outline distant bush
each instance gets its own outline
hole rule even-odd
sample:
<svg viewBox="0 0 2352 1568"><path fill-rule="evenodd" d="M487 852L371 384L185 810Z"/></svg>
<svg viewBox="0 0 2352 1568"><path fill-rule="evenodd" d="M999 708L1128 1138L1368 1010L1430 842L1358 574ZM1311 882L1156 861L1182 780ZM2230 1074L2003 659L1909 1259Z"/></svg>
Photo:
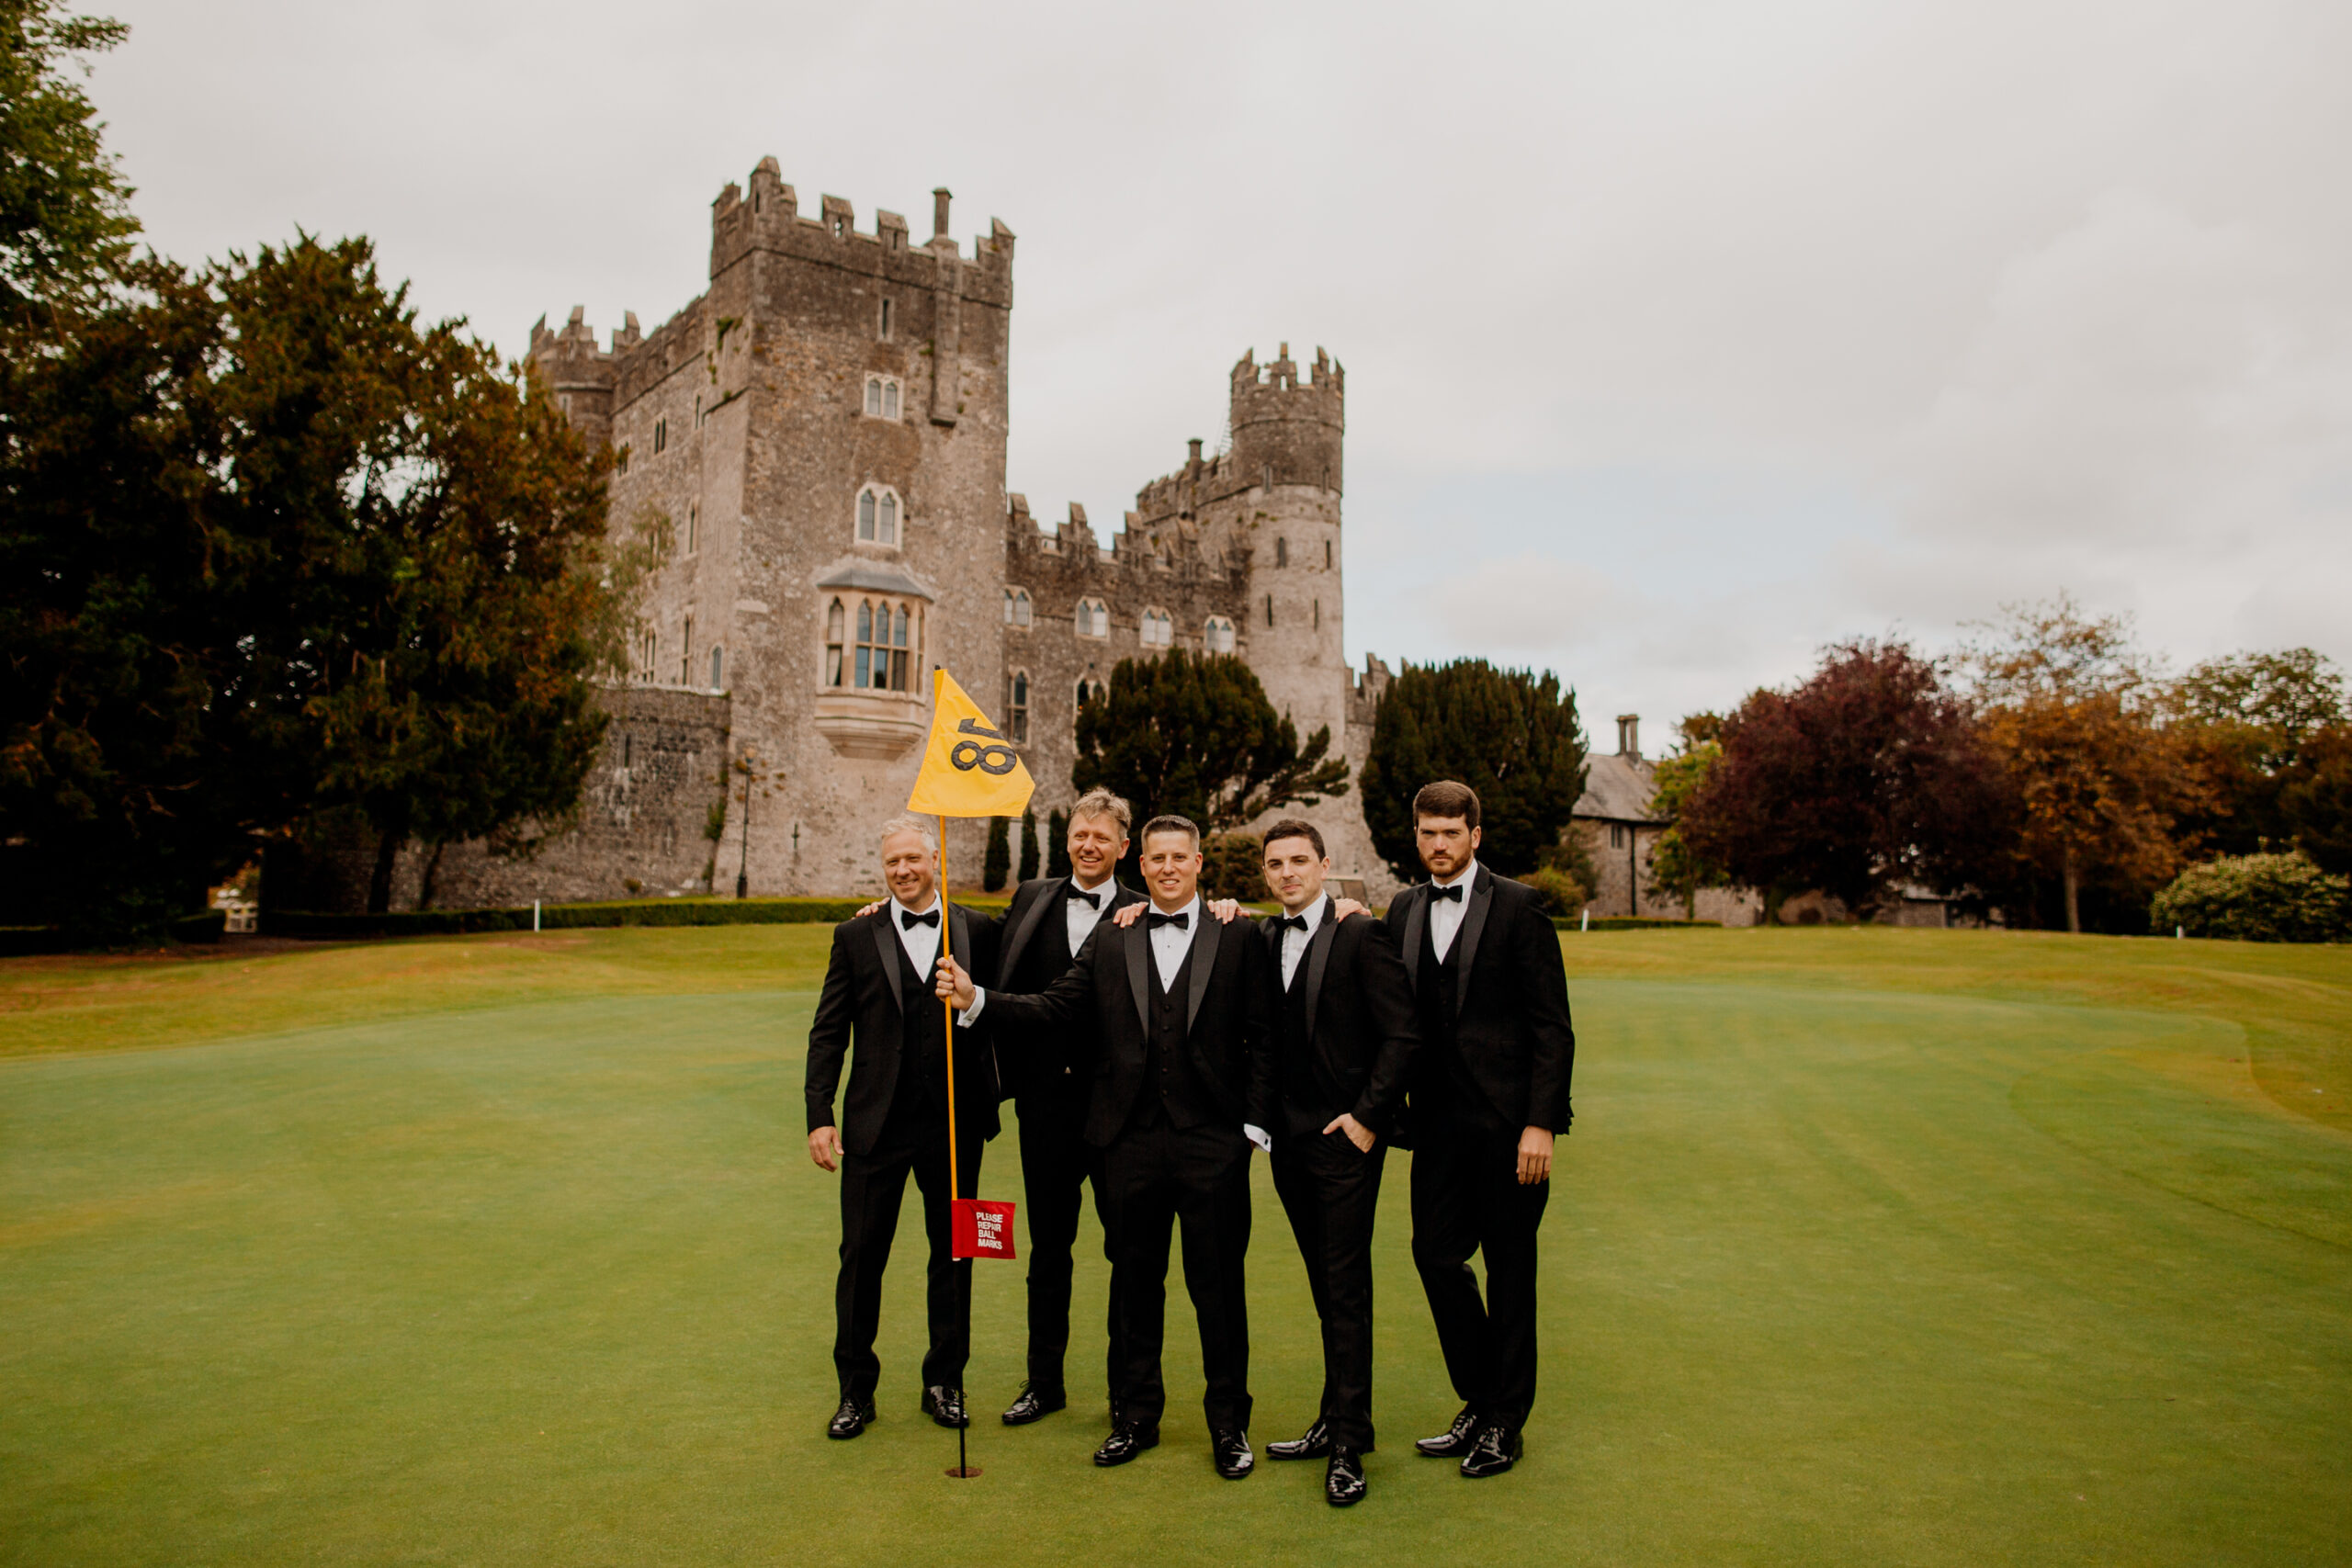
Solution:
<svg viewBox="0 0 2352 1568"><path fill-rule="evenodd" d="M632 926L704 926L781 923L835 923L854 916L865 899L775 898L738 900L673 899L544 905L537 916L542 931ZM263 910L263 934L315 940L327 940L533 930L534 909L520 908L434 910L347 915Z"/></svg>
<svg viewBox="0 0 2352 1568"><path fill-rule="evenodd" d="M1546 865L1518 879L1535 890L1546 913L1555 917L1566 917L1577 914L1590 897L1586 886L1566 869Z"/></svg>
<svg viewBox="0 0 2352 1568"><path fill-rule="evenodd" d="M2325 873L2301 852L2220 858L2189 867L2155 897L2151 908L2152 929L2161 935L2181 930L2190 936L2267 942L2324 942L2352 938L2352 882Z"/></svg>
<svg viewBox="0 0 2352 1568"><path fill-rule="evenodd" d="M1203 841L1204 866L1200 885L1203 895L1210 898L1230 897L1244 902L1265 899L1269 895L1263 873L1263 853L1258 836L1238 831L1209 834Z"/></svg>

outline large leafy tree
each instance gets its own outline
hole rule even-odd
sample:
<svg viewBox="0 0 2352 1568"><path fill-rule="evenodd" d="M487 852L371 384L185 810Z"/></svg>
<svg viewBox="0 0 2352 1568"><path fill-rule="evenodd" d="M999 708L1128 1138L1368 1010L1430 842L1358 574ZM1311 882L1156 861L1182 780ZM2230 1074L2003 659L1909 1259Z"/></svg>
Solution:
<svg viewBox="0 0 2352 1568"><path fill-rule="evenodd" d="M1948 687L1938 666L1898 641L1860 640L1832 647L1815 674L1790 691L1758 691L1721 724L1720 749L1681 801L1678 829L1696 861L1780 897L1818 887L1862 914L1877 908L1901 884L1917 881L1949 889L1967 883L2001 829L2003 803L1996 773L1982 750L1965 702Z"/></svg>
<svg viewBox="0 0 2352 1568"><path fill-rule="evenodd" d="M1348 790L1346 760L1328 756L1332 738L1327 726L1300 742L1294 721L1276 712L1254 672L1237 655L1193 655L1180 647L1154 659L1124 659L1114 669L1105 695L1082 705L1076 724L1077 757L1071 779L1078 791L1104 786L1130 800L1141 820L1166 812L1186 816L1210 833L1240 828L1268 811L1294 803L1311 807Z"/></svg>
<svg viewBox="0 0 2352 1568"><path fill-rule="evenodd" d="M2314 731L2305 738L2294 764L2285 776L2281 798L2282 821L2303 853L2326 871L2339 876L2352 876L2352 725L2337 724Z"/></svg>
<svg viewBox="0 0 2352 1568"><path fill-rule="evenodd" d="M1363 775L1364 818L1374 847L1398 876L1409 880L1421 874L1410 802L1424 784L1444 779L1469 784L1480 796L1483 829L1479 859L1509 875L1528 873L1555 852L1584 787L1586 750L1573 694L1552 673L1500 669L1475 658L1436 666L1406 666L1390 684L1379 709Z"/></svg>
<svg viewBox="0 0 2352 1568"><path fill-rule="evenodd" d="M17 331L45 327L54 304L87 299L114 273L139 228L114 161L104 152L96 110L72 72L76 57L112 49L128 34L122 23L68 13L52 0L0 0L0 326Z"/></svg>
<svg viewBox="0 0 2352 1568"><path fill-rule="evenodd" d="M2306 647L2274 652L2238 653L2201 662L2162 692L2157 710L2202 784L2201 800L2185 808L2173 835L2185 845L2244 856L2287 843L2296 832L2285 815L2283 794L2297 773L2306 747L2346 717L2343 676L2327 658Z"/></svg>
<svg viewBox="0 0 2352 1568"><path fill-rule="evenodd" d="M94 936L150 931L299 818L337 806L364 812L384 851L413 834L434 842L521 829L567 809L593 757L604 719L582 677L620 654L620 623L604 547L602 468L548 402L450 321L428 326L377 276L368 243L304 240L190 273L153 261L127 267L123 297L81 317L51 354L11 361L0 396L0 807L8 886L38 918Z"/></svg>
<svg viewBox="0 0 2352 1568"><path fill-rule="evenodd" d="M2180 866L2176 825L2204 800L2207 787L2179 732L2162 724L2164 694L2121 618L2089 615L2069 596L2049 603L2008 606L1968 650L1984 743L2002 766L2017 807L2013 876L2001 899L2019 924L2041 919L2041 888L2055 884L2066 930L2084 930L2086 894L2102 895L2101 922L2119 930L2141 930L2148 899Z"/></svg>

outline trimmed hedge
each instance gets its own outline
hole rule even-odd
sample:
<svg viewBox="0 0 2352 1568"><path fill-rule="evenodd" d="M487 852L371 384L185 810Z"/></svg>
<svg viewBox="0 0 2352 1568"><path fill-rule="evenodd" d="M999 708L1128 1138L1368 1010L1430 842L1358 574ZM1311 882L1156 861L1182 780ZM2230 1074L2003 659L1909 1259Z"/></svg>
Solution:
<svg viewBox="0 0 2352 1568"><path fill-rule="evenodd" d="M673 899L548 904L537 912L542 931L633 926L676 927L788 923L836 923L853 917L869 899L802 897L751 899ZM265 910L260 918L263 934L315 941L533 930L534 909L523 908L410 911L353 915Z"/></svg>
<svg viewBox="0 0 2352 1568"><path fill-rule="evenodd" d="M2151 908L2151 929L2157 934L2266 942L2331 942L2352 938L2352 882L2326 874L2301 852L2219 858L2189 867L2154 897Z"/></svg>
<svg viewBox="0 0 2352 1568"><path fill-rule="evenodd" d="M51 927L0 927L0 957L47 955L77 950L62 932ZM169 942L209 945L220 942L226 926L226 911L208 909L171 920L164 931Z"/></svg>
<svg viewBox="0 0 2352 1568"><path fill-rule="evenodd" d="M1589 929L1592 931L1657 929L1722 929L1724 924L1720 920L1691 919L1649 917L1597 917L1590 920ZM1555 916L1552 920L1556 929L1572 931L1581 929L1579 917Z"/></svg>

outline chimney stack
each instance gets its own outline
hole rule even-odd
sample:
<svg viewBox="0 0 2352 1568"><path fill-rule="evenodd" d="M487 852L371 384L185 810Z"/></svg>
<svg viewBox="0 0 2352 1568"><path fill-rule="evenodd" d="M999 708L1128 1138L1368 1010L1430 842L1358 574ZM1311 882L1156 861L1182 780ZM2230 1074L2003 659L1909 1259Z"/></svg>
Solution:
<svg viewBox="0 0 2352 1568"><path fill-rule="evenodd" d="M934 200L933 240L945 238L949 231L949 215L952 194L946 187L935 187L933 193Z"/></svg>
<svg viewBox="0 0 2352 1568"><path fill-rule="evenodd" d="M1638 761L1641 756L1638 740L1638 714L1625 714L1617 716L1619 755Z"/></svg>

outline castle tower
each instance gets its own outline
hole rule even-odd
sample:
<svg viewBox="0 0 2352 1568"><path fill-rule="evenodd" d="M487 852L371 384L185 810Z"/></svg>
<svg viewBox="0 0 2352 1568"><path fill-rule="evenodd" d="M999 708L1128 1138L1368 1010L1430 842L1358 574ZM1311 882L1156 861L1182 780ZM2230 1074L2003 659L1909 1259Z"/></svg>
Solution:
<svg viewBox="0 0 2352 1568"><path fill-rule="evenodd" d="M636 683L727 694L732 757L754 759L768 790L753 798L747 857L741 786L731 795L712 857L715 885L729 886L741 863L755 894L853 890L875 886L875 829L904 807L929 726L932 669L943 665L986 703L1000 687L1007 380L1013 233L997 221L967 257L947 232L948 192L933 192L933 234L915 243L904 217L885 210L862 232L850 202L829 195L808 215L773 158L763 158L743 186L729 183L713 204L708 291L639 342L633 323L598 364L578 311L562 334L535 333L534 354L557 389L577 384L570 412L584 434L608 434L616 457L611 490L613 527L620 534L666 517L673 549L647 592ZM949 869L961 880L978 874L985 824L952 829ZM598 407L591 369L610 387Z"/></svg>
<svg viewBox="0 0 2352 1568"><path fill-rule="evenodd" d="M1231 372L1229 472L1242 490L1229 522L1230 540L1248 552L1250 579L1248 636L1250 660L1275 707L1293 717L1302 739L1329 725L1334 755L1345 744L1350 674L1343 653L1341 513L1345 371L1318 347L1310 376L1303 380L1283 343L1275 359L1261 368L1248 352Z"/></svg>

